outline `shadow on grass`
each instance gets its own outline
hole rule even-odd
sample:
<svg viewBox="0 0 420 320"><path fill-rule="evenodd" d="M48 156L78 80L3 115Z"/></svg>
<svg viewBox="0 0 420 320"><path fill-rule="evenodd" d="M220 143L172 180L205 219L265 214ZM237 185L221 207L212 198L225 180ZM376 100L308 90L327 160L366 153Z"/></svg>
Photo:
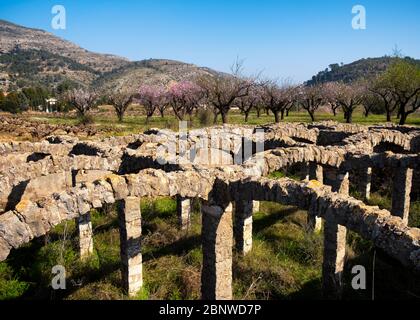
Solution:
<svg viewBox="0 0 420 320"><path fill-rule="evenodd" d="M145 262L162 257L162 256L171 255L183 256L193 249L201 246L201 236L197 235L186 237L187 238L182 238L164 246L148 251L143 254L143 262Z"/></svg>
<svg viewBox="0 0 420 320"><path fill-rule="evenodd" d="M288 216L292 215L298 211L298 209L294 207L290 207L286 208L282 208L271 213L266 215L261 216L261 215L256 217L253 222L253 233L257 233L272 225Z"/></svg>

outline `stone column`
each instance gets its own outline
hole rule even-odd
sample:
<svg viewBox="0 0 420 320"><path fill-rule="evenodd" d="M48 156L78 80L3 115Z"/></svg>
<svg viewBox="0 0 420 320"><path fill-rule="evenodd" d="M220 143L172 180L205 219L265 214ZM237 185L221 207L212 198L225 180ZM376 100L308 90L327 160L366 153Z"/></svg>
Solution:
<svg viewBox="0 0 420 320"><path fill-rule="evenodd" d="M235 202L235 215L234 224L235 246L237 251L243 254L248 253L252 248L252 225L253 219L252 215L253 211L253 200L241 200Z"/></svg>
<svg viewBox="0 0 420 320"><path fill-rule="evenodd" d="M93 252L93 234L92 229L91 216L89 212L80 216L75 219L79 237L79 248L80 258L83 260L87 259Z"/></svg>
<svg viewBox="0 0 420 320"><path fill-rule="evenodd" d="M142 266L141 243L141 223L140 200L138 197L128 197L120 201L118 213L120 232L120 243L122 266L122 275L123 285L129 296L133 296L142 288Z"/></svg>
<svg viewBox="0 0 420 320"><path fill-rule="evenodd" d="M316 180L320 182L321 183L323 183L323 167L314 162L310 162L308 168L308 180ZM316 216L317 212L312 212L311 208L308 212L307 222L309 229L318 232L321 230L322 226L322 220L321 218Z"/></svg>
<svg viewBox="0 0 420 320"><path fill-rule="evenodd" d="M201 278L201 291L202 299L209 300L227 300L232 299L232 253L233 237L232 214L232 204L230 203L224 208L214 205L202 204L202 240L203 264Z"/></svg>
<svg viewBox="0 0 420 320"><path fill-rule="evenodd" d="M346 249L346 237L347 231L345 227L338 224L331 218L324 221L324 251L322 277L323 296L327 299L337 299L341 298L342 290L343 286L342 281L342 275L344 268ZM349 191L349 176L348 172L337 172L336 178L332 183L332 191L348 195Z"/></svg>
<svg viewBox="0 0 420 320"><path fill-rule="evenodd" d="M324 299L339 299L342 294L342 273L344 269L346 240L346 227L339 225L333 221L326 220L324 224L324 254L322 274L322 286Z"/></svg>
<svg viewBox="0 0 420 320"><path fill-rule="evenodd" d="M365 167L367 168L362 168L360 171L360 180L358 186L359 191L361 195L364 200L369 200L370 198L371 181L372 169L371 167Z"/></svg>
<svg viewBox="0 0 420 320"><path fill-rule="evenodd" d="M404 223L408 225L408 220L410 205L410 195L412 184L413 169L401 167L396 169L394 175L393 183L392 202L391 214L401 217Z"/></svg>
<svg viewBox="0 0 420 320"><path fill-rule="evenodd" d="M260 201L253 200L252 203L253 201L252 208L252 212L255 213L260 211Z"/></svg>
<svg viewBox="0 0 420 320"><path fill-rule="evenodd" d="M318 165L318 164L314 162L310 162L312 163L309 163L309 179L312 180L316 180L322 183L323 183L323 169L322 165Z"/></svg>
<svg viewBox="0 0 420 320"><path fill-rule="evenodd" d="M179 196L177 196L177 211L179 223L181 230L188 230L190 226L191 210L191 199Z"/></svg>

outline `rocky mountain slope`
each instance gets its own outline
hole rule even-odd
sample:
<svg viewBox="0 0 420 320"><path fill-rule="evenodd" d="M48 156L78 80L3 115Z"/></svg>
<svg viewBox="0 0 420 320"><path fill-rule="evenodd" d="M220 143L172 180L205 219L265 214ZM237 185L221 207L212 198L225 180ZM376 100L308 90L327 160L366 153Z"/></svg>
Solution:
<svg viewBox="0 0 420 320"><path fill-rule="evenodd" d="M90 52L68 41L59 38L42 30L24 27L0 19L0 90L9 91L24 87L41 85L54 88L64 81L68 80L79 85L92 86L101 90L123 86L137 87L142 83L154 83L167 84L173 81L190 80L197 76L217 72L210 69L198 67L194 65L176 61L155 59L133 62L117 56Z"/></svg>

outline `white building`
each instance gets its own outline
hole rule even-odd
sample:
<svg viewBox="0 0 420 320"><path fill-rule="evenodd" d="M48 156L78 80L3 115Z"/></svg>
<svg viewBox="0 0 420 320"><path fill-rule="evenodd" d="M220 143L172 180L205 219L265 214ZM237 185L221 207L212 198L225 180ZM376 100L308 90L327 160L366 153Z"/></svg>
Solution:
<svg viewBox="0 0 420 320"><path fill-rule="evenodd" d="M54 98L47 98L49 99L45 99L46 103L45 112L49 113L55 111L57 111L57 104L58 100Z"/></svg>

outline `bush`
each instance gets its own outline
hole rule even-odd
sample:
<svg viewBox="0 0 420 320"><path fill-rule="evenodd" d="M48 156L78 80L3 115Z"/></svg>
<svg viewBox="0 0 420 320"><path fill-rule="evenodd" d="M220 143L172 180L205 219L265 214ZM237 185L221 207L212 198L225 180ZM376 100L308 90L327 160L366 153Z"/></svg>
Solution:
<svg viewBox="0 0 420 320"><path fill-rule="evenodd" d="M211 110L207 109L201 109L198 111L198 115L199 123L204 126L208 126L213 124L213 113Z"/></svg>
<svg viewBox="0 0 420 320"><path fill-rule="evenodd" d="M78 125L85 125L83 126L94 124L94 117L90 115L83 115L79 117Z"/></svg>
<svg viewBox="0 0 420 320"><path fill-rule="evenodd" d="M28 107L28 101L25 96L22 92L11 92L5 97L0 100L0 110L16 114L21 112L27 109Z"/></svg>
<svg viewBox="0 0 420 320"><path fill-rule="evenodd" d="M23 295L29 287L28 283L16 279L12 276L13 272L12 268L3 261L0 265L0 300L4 300L17 298Z"/></svg>

